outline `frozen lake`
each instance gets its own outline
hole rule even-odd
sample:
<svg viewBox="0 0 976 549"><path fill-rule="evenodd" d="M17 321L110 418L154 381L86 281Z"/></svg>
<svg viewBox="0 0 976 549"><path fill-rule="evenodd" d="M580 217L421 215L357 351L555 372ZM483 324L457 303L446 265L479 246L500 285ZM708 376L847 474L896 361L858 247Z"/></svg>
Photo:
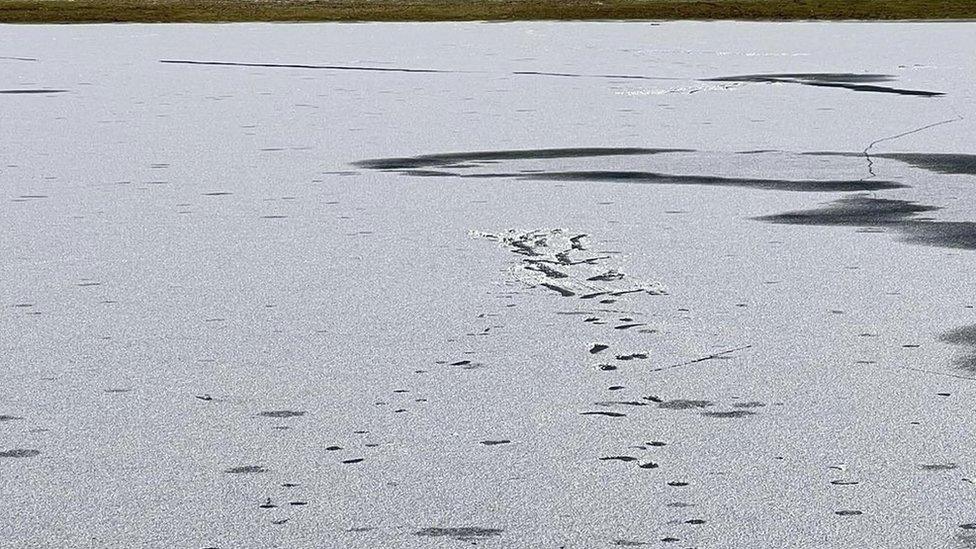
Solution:
<svg viewBox="0 0 976 549"><path fill-rule="evenodd" d="M681 547L976 547L976 148L976 24L972 23L622 23L0 26L0 547L25 547L502 547L506 548Z"/></svg>

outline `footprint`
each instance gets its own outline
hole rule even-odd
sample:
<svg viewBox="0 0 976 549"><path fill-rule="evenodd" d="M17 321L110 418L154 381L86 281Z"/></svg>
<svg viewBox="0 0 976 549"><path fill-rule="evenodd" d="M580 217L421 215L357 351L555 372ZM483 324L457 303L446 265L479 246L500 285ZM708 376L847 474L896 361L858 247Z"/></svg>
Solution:
<svg viewBox="0 0 976 549"><path fill-rule="evenodd" d="M732 411L718 412L711 411L703 412L702 414L703 416L719 418L740 418L747 417L752 415L756 415L756 412L751 411L747 410L736 410Z"/></svg>
<svg viewBox="0 0 976 549"><path fill-rule="evenodd" d="M242 466L230 468L225 470L224 473L235 474L244 474L263 473L268 472L268 469L262 466L258 465L249 465L245 466Z"/></svg>
<svg viewBox="0 0 976 549"><path fill-rule="evenodd" d="M0 451L0 458L26 458L35 457L41 454L40 450L32 449L13 449L9 450Z"/></svg>
<svg viewBox="0 0 976 549"><path fill-rule="evenodd" d="M959 466L954 463L941 463L939 464L920 464L919 469L923 471L932 472L945 471L955 469Z"/></svg>
<svg viewBox="0 0 976 549"><path fill-rule="evenodd" d="M269 411L261 412L257 415L264 417L275 418L279 419L284 418L300 417L307 413L303 411L298 411L283 410L279 411Z"/></svg>
<svg viewBox="0 0 976 549"><path fill-rule="evenodd" d="M622 406L637 406L639 407L648 406L647 402L639 401L599 401L592 404L605 407Z"/></svg>
<svg viewBox="0 0 976 549"><path fill-rule="evenodd" d="M674 400L666 401L658 403L658 407L662 409L675 410L700 409L713 406L713 402L705 400L698 400L676 399Z"/></svg>
<svg viewBox="0 0 976 549"><path fill-rule="evenodd" d="M447 528L433 527L424 528L414 533L416 536L427 537L447 537L452 538L458 541L469 541L474 542L481 539L500 535L503 531L502 529L465 526L466 527L449 527Z"/></svg>

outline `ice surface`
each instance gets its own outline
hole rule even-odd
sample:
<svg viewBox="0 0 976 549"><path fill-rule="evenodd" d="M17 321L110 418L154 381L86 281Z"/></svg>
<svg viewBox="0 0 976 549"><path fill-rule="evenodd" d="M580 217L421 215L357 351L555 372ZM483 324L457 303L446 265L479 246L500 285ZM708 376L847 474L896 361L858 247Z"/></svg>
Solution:
<svg viewBox="0 0 976 549"><path fill-rule="evenodd" d="M0 547L506 547L976 547L976 425L974 411L976 180L973 175L976 25L969 23L634 23L0 26Z"/></svg>

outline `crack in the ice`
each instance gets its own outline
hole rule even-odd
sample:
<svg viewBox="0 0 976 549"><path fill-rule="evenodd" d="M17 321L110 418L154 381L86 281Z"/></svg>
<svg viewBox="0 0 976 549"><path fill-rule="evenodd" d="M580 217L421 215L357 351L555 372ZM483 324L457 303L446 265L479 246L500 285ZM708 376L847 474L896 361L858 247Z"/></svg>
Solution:
<svg viewBox="0 0 976 549"><path fill-rule="evenodd" d="M244 67L272 68L310 69L315 70L352 71L381 72L422 73L461 73L467 71L451 71L434 69L366 66L323 65L301 64L272 63L240 62L208 61L173 59L162 59L158 63L169 64L219 66Z"/></svg>
<svg viewBox="0 0 976 549"><path fill-rule="evenodd" d="M919 127L912 130L894 135L881 138L873 141L864 148L862 153L868 164L868 171L870 176L862 180L870 179L876 177L874 170L874 164L873 159L870 154L871 149L878 144L893 140L930 129L936 127L963 120L965 118L958 114L956 117Z"/></svg>
<svg viewBox="0 0 976 549"><path fill-rule="evenodd" d="M902 89L877 85L865 84L869 82L886 82L894 79L892 75L874 74L825 73L794 73L746 75L704 78L670 77L635 74L580 73L531 70L519 70L506 73L512 76L531 76L573 78L590 78L618 80L671 81L706 82L735 82L739 83L752 82L797 84L817 87L840 88L861 92L886 93L910 96L938 97L945 93L923 90ZM172 64L251 67L386 72L427 73L490 74L485 71L450 70L367 66L335 65L318 65L299 63L274 63L163 59L159 63ZM703 89L699 88L688 93L694 93Z"/></svg>

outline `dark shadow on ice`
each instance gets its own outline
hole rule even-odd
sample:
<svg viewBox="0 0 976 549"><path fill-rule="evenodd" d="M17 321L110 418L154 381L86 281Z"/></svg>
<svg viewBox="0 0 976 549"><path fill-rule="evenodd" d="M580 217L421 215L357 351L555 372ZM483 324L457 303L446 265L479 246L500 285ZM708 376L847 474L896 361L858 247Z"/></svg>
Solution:
<svg viewBox="0 0 976 549"><path fill-rule="evenodd" d="M681 152L695 152L689 149L651 148L591 148L565 148L462 152L424 155L409 157L370 159L354 162L353 165L363 168L379 170L411 170L419 168L442 167L461 167L455 165L461 163L471 164L481 162L504 160L525 160L578 158L635 155L646 155Z"/></svg>
<svg viewBox="0 0 976 549"><path fill-rule="evenodd" d="M909 218L919 213L939 210L937 207L921 205L907 201L871 198L866 196L854 196L840 199L821 208L796 211L756 218L762 221L783 224L808 225L878 226L885 226L904 222Z"/></svg>
<svg viewBox="0 0 976 549"><path fill-rule="evenodd" d="M903 200L880 199L864 196L843 198L820 208L759 217L755 219L772 223L802 225L825 225L867 227L885 227L899 232L903 241L914 244L971 250L976 250L976 222L941 221L920 217L916 214L935 211L942 208Z"/></svg>
<svg viewBox="0 0 976 549"><path fill-rule="evenodd" d="M955 362L960 368L970 371L976 372L976 325L969 325L948 331L940 336L940 341L954 345L962 346L967 348L967 354L956 359Z"/></svg>
<svg viewBox="0 0 976 549"><path fill-rule="evenodd" d="M968 154L926 153L884 153L871 156L897 160L918 168L941 174L976 175L976 155Z"/></svg>
<svg viewBox="0 0 976 549"><path fill-rule="evenodd" d="M934 173L950 175L976 175L976 155L970 154L946 153L873 153L869 157L895 160L908 164L913 167L926 170ZM810 152L802 154L812 156L862 157L866 157L865 153L845 152Z"/></svg>
<svg viewBox="0 0 976 549"><path fill-rule="evenodd" d="M565 172L553 172L522 175L521 179L542 180L575 181L610 182L642 184L719 186L724 187L740 187L765 190L800 192L843 192L888 190L904 188L905 185L889 181L873 180L793 180L726 177L699 175L681 175L635 171L569 171Z"/></svg>
<svg viewBox="0 0 976 549"><path fill-rule="evenodd" d="M970 250L976 250L976 223L968 222L919 220L911 222L900 228L904 231L904 240L909 243L950 248Z"/></svg>
<svg viewBox="0 0 976 549"><path fill-rule="evenodd" d="M687 149L657 148L560 148L546 149L483 151L436 154L404 157L369 159L355 162L355 166L374 170L393 171L406 175L425 177L454 177L476 179L507 179L673 185L695 185L733 187L798 192L845 192L889 190L903 188L903 184L881 180L801 180L728 177L705 175L683 175L641 171L596 170L582 171L547 171L543 169L478 173L462 173L464 168L476 168L508 160L538 160L650 155L673 153L690 153L695 151ZM447 171L442 168L449 168L458 171Z"/></svg>
<svg viewBox="0 0 976 549"><path fill-rule="evenodd" d="M696 152L688 149L658 148L596 148L592 147L461 152L361 160L353 164L361 168L425 177L451 177L461 179L506 179L522 181L546 181L732 187L774 191L803 192L860 192L900 189L910 187L898 182L873 178L824 180L739 177L699 174L674 174L635 170L550 170L535 168L514 170L506 161L569 159ZM820 207L759 217L755 219L772 223L799 225L828 225L886 229L895 232L904 242L939 247L976 250L976 222L936 220L919 215L943 208L914 202L859 195L840 199ZM873 156L901 161L912 166L944 174L969 174L976 170L976 154L883 153ZM863 152L813 152L800 155L854 157L868 156ZM574 295L561 286L545 283L545 287L567 296ZM878 75L856 75L855 81L869 81ZM839 79L839 75L825 75L823 80ZM750 151L757 155L766 151ZM482 169L473 173L468 169ZM497 164L498 171L491 170Z"/></svg>
<svg viewBox="0 0 976 549"><path fill-rule="evenodd" d="M741 75L709 78L703 81L732 82L770 83L790 83L810 86L840 88L856 91L894 94L912 96L933 97L945 95L943 92L904 89L875 85L871 83L886 82L895 80L894 76L881 74L827 73L772 73L764 74Z"/></svg>

